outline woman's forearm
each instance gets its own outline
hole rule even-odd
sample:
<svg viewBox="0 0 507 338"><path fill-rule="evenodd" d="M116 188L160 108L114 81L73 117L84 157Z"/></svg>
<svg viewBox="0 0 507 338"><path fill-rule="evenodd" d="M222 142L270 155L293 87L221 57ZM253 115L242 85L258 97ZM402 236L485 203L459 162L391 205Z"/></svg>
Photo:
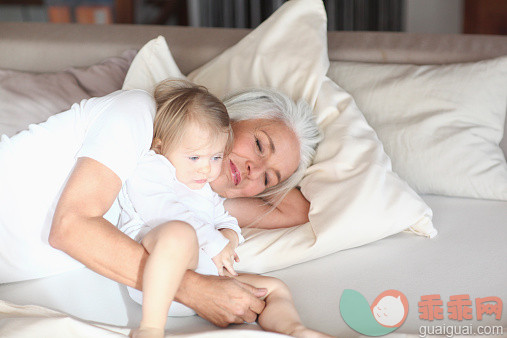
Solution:
<svg viewBox="0 0 507 338"><path fill-rule="evenodd" d="M121 283L138 288L141 288L142 272L147 255L142 246L131 239L104 218L103 215L109 210L121 188L122 182L116 174L104 165L99 162L89 158L79 158L63 190L54 214L49 239L50 245L65 252L72 257L98 273Z"/></svg>
<svg viewBox="0 0 507 338"><path fill-rule="evenodd" d="M61 221L68 224L60 224L60 232L52 231L50 238L50 244L54 247L65 252L92 270L106 277L121 283L142 290L142 275L145 263L148 256L142 245L136 242L121 232L114 226L102 217L86 218L75 216Z"/></svg>
<svg viewBox="0 0 507 338"><path fill-rule="evenodd" d="M308 222L308 215L310 204L298 189L292 189L276 207L259 198L243 198L227 199L224 204L225 208L232 216L236 217L241 227L252 226L258 228L266 228L266 229L291 227Z"/></svg>

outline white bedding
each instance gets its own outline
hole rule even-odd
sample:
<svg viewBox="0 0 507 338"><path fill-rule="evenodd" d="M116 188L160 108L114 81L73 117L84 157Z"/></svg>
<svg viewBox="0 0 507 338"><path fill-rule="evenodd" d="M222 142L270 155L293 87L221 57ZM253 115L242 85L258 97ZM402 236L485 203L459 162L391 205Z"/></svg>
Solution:
<svg viewBox="0 0 507 338"><path fill-rule="evenodd" d="M460 323L448 319L447 314L442 321L429 322L419 319L418 304L422 295L440 294L445 304L452 295L469 294L471 298L495 296L507 301L507 247L505 243L505 229L507 225L507 202L454 198L428 195L423 198L434 211L434 222L440 231L438 236L430 241L418 236L401 233L364 246L335 253L312 261L269 273L287 283L294 295L295 302L304 322L308 325L331 334L349 337L360 335L347 326L339 313L339 298L344 289L353 289L364 295L370 303L381 291L395 289L405 293L409 302L409 313L405 322L395 333L417 334L422 325L488 325L503 326L507 335L507 315L498 321L488 316L478 322L474 313L474 320ZM81 319L112 325L133 327L138 324L141 314L141 307L129 299L124 287L84 268L69 273L31 281L0 285L0 299L20 305L35 304L75 316ZM183 318L168 318L167 333L191 334L219 329L200 318L195 316ZM260 329L255 325L233 326L233 329ZM5 333L6 322L0 319L0 337Z"/></svg>

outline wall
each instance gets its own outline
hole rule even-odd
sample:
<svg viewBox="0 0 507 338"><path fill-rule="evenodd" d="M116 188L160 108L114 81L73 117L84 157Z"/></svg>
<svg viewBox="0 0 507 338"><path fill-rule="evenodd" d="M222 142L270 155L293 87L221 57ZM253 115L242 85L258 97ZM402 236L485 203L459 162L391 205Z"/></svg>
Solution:
<svg viewBox="0 0 507 338"><path fill-rule="evenodd" d="M462 33L463 0L406 0L405 9L405 21L404 26L406 32L443 33ZM0 5L0 21L48 21L43 7L31 6L25 7ZM153 14L140 9L137 14L137 20L142 22L145 17Z"/></svg>
<svg viewBox="0 0 507 338"><path fill-rule="evenodd" d="M26 6L4 5L0 5L0 21L22 21L47 22L47 16L45 8L41 6Z"/></svg>
<svg viewBox="0 0 507 338"><path fill-rule="evenodd" d="M405 9L405 31L409 32L428 33L462 33L463 11L464 5L462 0L406 0Z"/></svg>

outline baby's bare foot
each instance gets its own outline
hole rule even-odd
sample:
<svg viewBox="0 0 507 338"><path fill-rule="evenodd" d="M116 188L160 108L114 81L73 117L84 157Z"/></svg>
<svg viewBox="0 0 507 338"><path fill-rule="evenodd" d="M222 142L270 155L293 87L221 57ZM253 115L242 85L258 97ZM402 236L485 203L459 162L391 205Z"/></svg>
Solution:
<svg viewBox="0 0 507 338"><path fill-rule="evenodd" d="M309 329L303 326L299 326L301 327L297 327L289 334L292 336L298 338L333 338L333 336L325 334L324 333Z"/></svg>
<svg viewBox="0 0 507 338"><path fill-rule="evenodd" d="M165 335L164 329L155 328L147 327L141 327L131 331L131 337L136 338L163 338Z"/></svg>

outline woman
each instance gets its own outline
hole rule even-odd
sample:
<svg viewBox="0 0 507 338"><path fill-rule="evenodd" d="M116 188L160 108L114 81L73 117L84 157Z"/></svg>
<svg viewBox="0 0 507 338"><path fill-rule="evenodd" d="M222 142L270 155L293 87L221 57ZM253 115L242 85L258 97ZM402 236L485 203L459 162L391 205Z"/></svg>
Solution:
<svg viewBox="0 0 507 338"><path fill-rule="evenodd" d="M154 99L143 90L114 92L106 97L86 100L36 126L9 139L4 137L0 143L0 206L0 283L45 276L78 267L76 260L98 273L123 284L141 289L143 269L148 255L141 245L122 233L104 217L113 204L123 183L135 167L139 158L149 149L153 132ZM234 122L235 141L230 157L224 161L221 176L213 182L212 188L227 199L226 208L243 226L257 220L256 226L272 227L290 226L307 222L308 203L294 186L311 160L319 135L309 109L302 103L296 105L285 96L271 90L255 90L240 93L224 101ZM225 277L203 276L187 270L175 299L193 309L200 315L218 326L254 321L265 305L257 298L265 295L266 290L258 289ZM258 198L247 198L258 195L271 200L270 206ZM259 220L258 215L270 212Z"/></svg>

